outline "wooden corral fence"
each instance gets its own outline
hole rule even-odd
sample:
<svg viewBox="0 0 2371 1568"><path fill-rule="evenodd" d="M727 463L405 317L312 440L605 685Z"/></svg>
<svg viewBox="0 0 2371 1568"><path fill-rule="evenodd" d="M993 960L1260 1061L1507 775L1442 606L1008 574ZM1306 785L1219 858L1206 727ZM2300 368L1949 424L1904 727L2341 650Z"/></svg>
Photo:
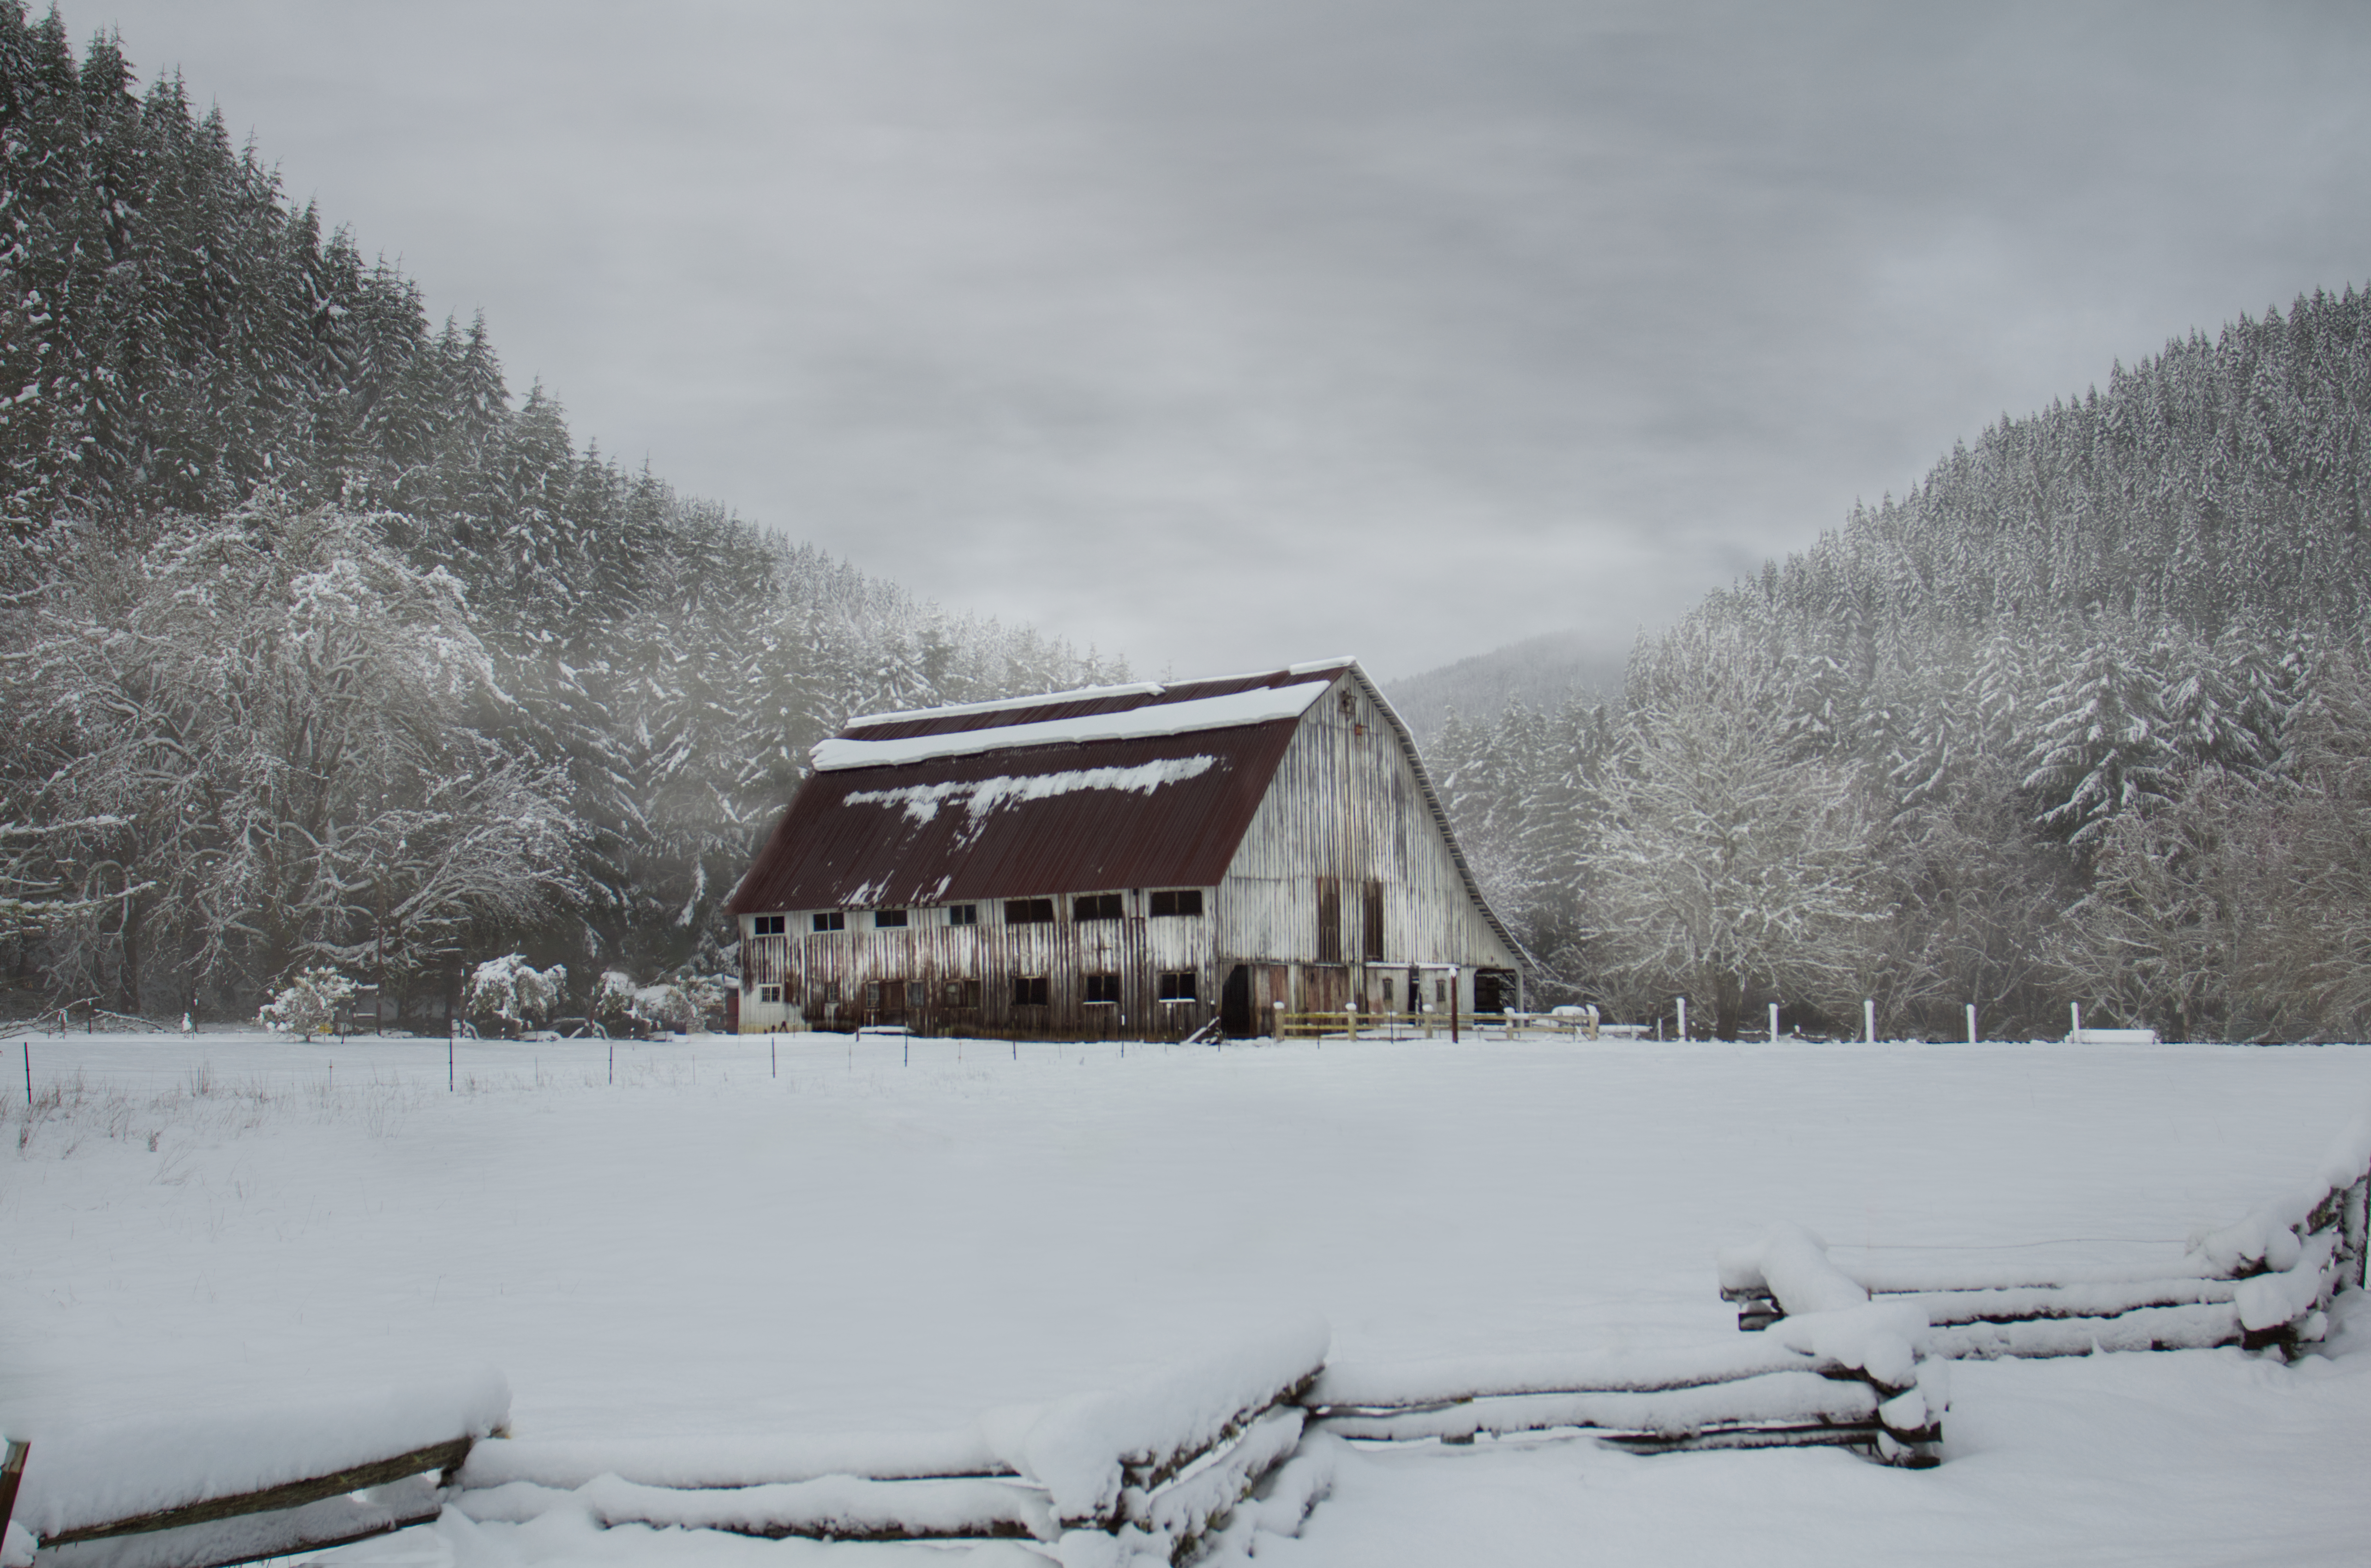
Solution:
<svg viewBox="0 0 2371 1568"><path fill-rule="evenodd" d="M1747 1332L1768 1329L1802 1311L1823 1312L1873 1299L1899 1304L1925 1315L1928 1352L1943 1357L2049 1357L2124 1350L2162 1350L2235 1345L2294 1356L2325 1332L2325 1311L2336 1290L2366 1286L2366 1201L2371 1201L2371 1116L2365 1116L2336 1140L2311 1183L2193 1241L2178 1265L2159 1270L1865 1265L1847 1272L1833 1262L1817 1239L1797 1227L1776 1227L1752 1246L1724 1251L1719 1258L1721 1295L1739 1305L1739 1327Z"/></svg>
<svg viewBox="0 0 2371 1568"><path fill-rule="evenodd" d="M1287 1039L1371 1039L1393 1040L1475 1037L1510 1039L1529 1037L1561 1038L1641 1038L1648 1032L1648 1026L1599 1023L1593 1035L1588 1020L1573 1013L1514 1011L1459 1014L1455 1011L1385 1012L1345 1009L1304 1013L1276 1012L1277 1034Z"/></svg>
<svg viewBox="0 0 2371 1568"><path fill-rule="evenodd" d="M1348 1009L1336 1010L1301 1013L1276 1011L1277 1036L1283 1039L1404 1040L1407 1039L1456 1038L1461 1031L1461 1020L1451 1012L1370 1012ZM1463 1032L1472 1032L1473 1019L1471 1014L1462 1020Z"/></svg>

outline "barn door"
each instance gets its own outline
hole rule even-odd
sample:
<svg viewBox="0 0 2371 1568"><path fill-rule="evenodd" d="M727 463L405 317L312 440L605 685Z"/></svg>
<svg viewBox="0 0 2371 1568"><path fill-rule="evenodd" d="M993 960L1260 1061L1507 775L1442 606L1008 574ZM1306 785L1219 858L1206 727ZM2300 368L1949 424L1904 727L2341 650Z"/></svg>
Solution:
<svg viewBox="0 0 2371 1568"><path fill-rule="evenodd" d="M1220 1017L1221 1029L1230 1038L1242 1039L1251 1035L1251 995L1250 974L1247 965L1237 963L1231 968L1221 988Z"/></svg>

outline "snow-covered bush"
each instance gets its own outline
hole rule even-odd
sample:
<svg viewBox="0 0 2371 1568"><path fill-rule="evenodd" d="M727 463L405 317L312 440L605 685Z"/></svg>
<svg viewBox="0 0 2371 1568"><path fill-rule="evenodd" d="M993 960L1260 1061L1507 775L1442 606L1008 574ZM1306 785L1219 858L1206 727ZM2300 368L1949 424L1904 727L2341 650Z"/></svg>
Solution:
<svg viewBox="0 0 2371 1568"><path fill-rule="evenodd" d="M697 1007L682 986L667 981L641 986L625 972L613 970L603 973L594 1001L594 1015L607 1029L631 1028L637 1025L687 1032L697 1022Z"/></svg>
<svg viewBox="0 0 2371 1568"><path fill-rule="evenodd" d="M314 1034L327 1032L334 1027L338 1008L354 995L355 983L331 969L317 968L306 970L259 1011L258 1021L270 1029L295 1033L307 1043Z"/></svg>
<svg viewBox="0 0 2371 1568"><path fill-rule="evenodd" d="M524 955L516 952L480 963L474 972L467 995L466 1012L481 1033L516 1034L550 1015L561 998L567 980L566 967L559 963L540 972L528 963Z"/></svg>
<svg viewBox="0 0 2371 1568"><path fill-rule="evenodd" d="M697 1020L721 1024L723 1018L727 996L739 988L737 977L730 974L695 974L687 977L684 987L690 1011Z"/></svg>

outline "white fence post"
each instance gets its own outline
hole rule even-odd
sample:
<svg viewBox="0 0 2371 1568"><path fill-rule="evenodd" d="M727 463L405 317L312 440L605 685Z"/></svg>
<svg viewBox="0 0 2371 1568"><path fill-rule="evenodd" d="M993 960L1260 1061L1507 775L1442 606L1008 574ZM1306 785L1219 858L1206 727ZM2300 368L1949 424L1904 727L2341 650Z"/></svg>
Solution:
<svg viewBox="0 0 2371 1568"><path fill-rule="evenodd" d="M2082 1032L2082 1021L2079 1003L2070 1003L2071 1031L2069 1037L2069 1043L2079 1043Z"/></svg>
<svg viewBox="0 0 2371 1568"><path fill-rule="evenodd" d="M1876 1043L1875 1008L1874 1000L1865 998L1864 1004L1866 1042L1872 1044Z"/></svg>
<svg viewBox="0 0 2371 1568"><path fill-rule="evenodd" d="M1683 1041L1688 1038L1686 1015L1686 1001L1684 997L1675 997L1676 1012L1676 1035L1679 1040Z"/></svg>
<svg viewBox="0 0 2371 1568"><path fill-rule="evenodd" d="M1972 1045L1978 1043L1977 1008L1971 1002L1965 1009L1968 1035L1968 1043Z"/></svg>
<svg viewBox="0 0 2371 1568"><path fill-rule="evenodd" d="M1770 1039L1775 1043L1779 1037L1779 1005L1774 1001L1769 1004Z"/></svg>

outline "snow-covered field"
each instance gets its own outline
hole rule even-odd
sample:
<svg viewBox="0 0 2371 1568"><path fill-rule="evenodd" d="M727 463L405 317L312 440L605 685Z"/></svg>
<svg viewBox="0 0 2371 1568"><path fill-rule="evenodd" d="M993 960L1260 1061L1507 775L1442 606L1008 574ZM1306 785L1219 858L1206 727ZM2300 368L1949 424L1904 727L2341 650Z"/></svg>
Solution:
<svg viewBox="0 0 2371 1568"><path fill-rule="evenodd" d="M452 1093L442 1040L298 1043L255 1034L30 1039L36 1113L28 1121L17 1042L5 1045L15 1102L0 1123L0 1428L45 1434L494 1366L509 1378L519 1436L823 1434L957 1426L985 1408L1129 1381L1297 1314L1322 1314L1341 1358L1705 1344L1737 1333L1714 1282L1713 1250L1789 1218L1822 1231L1846 1266L1872 1253L2076 1261L2171 1260L2188 1234L2299 1182L2331 1134L2371 1100L2371 1049L1489 1043L1158 1048L919 1042L765 1036L618 1047L613 1085L606 1045L462 1043ZM2228 1351L1959 1366L1943 1467L1903 1473L1827 1450L1633 1458L1577 1439L1356 1453L1299 1540L1261 1537L1260 1561L1295 1568L1384 1563L2223 1563L2371 1562L2371 1318L2353 1317L2322 1356L2289 1366ZM464 1521L330 1553L335 1562L882 1562L879 1549Z"/></svg>

